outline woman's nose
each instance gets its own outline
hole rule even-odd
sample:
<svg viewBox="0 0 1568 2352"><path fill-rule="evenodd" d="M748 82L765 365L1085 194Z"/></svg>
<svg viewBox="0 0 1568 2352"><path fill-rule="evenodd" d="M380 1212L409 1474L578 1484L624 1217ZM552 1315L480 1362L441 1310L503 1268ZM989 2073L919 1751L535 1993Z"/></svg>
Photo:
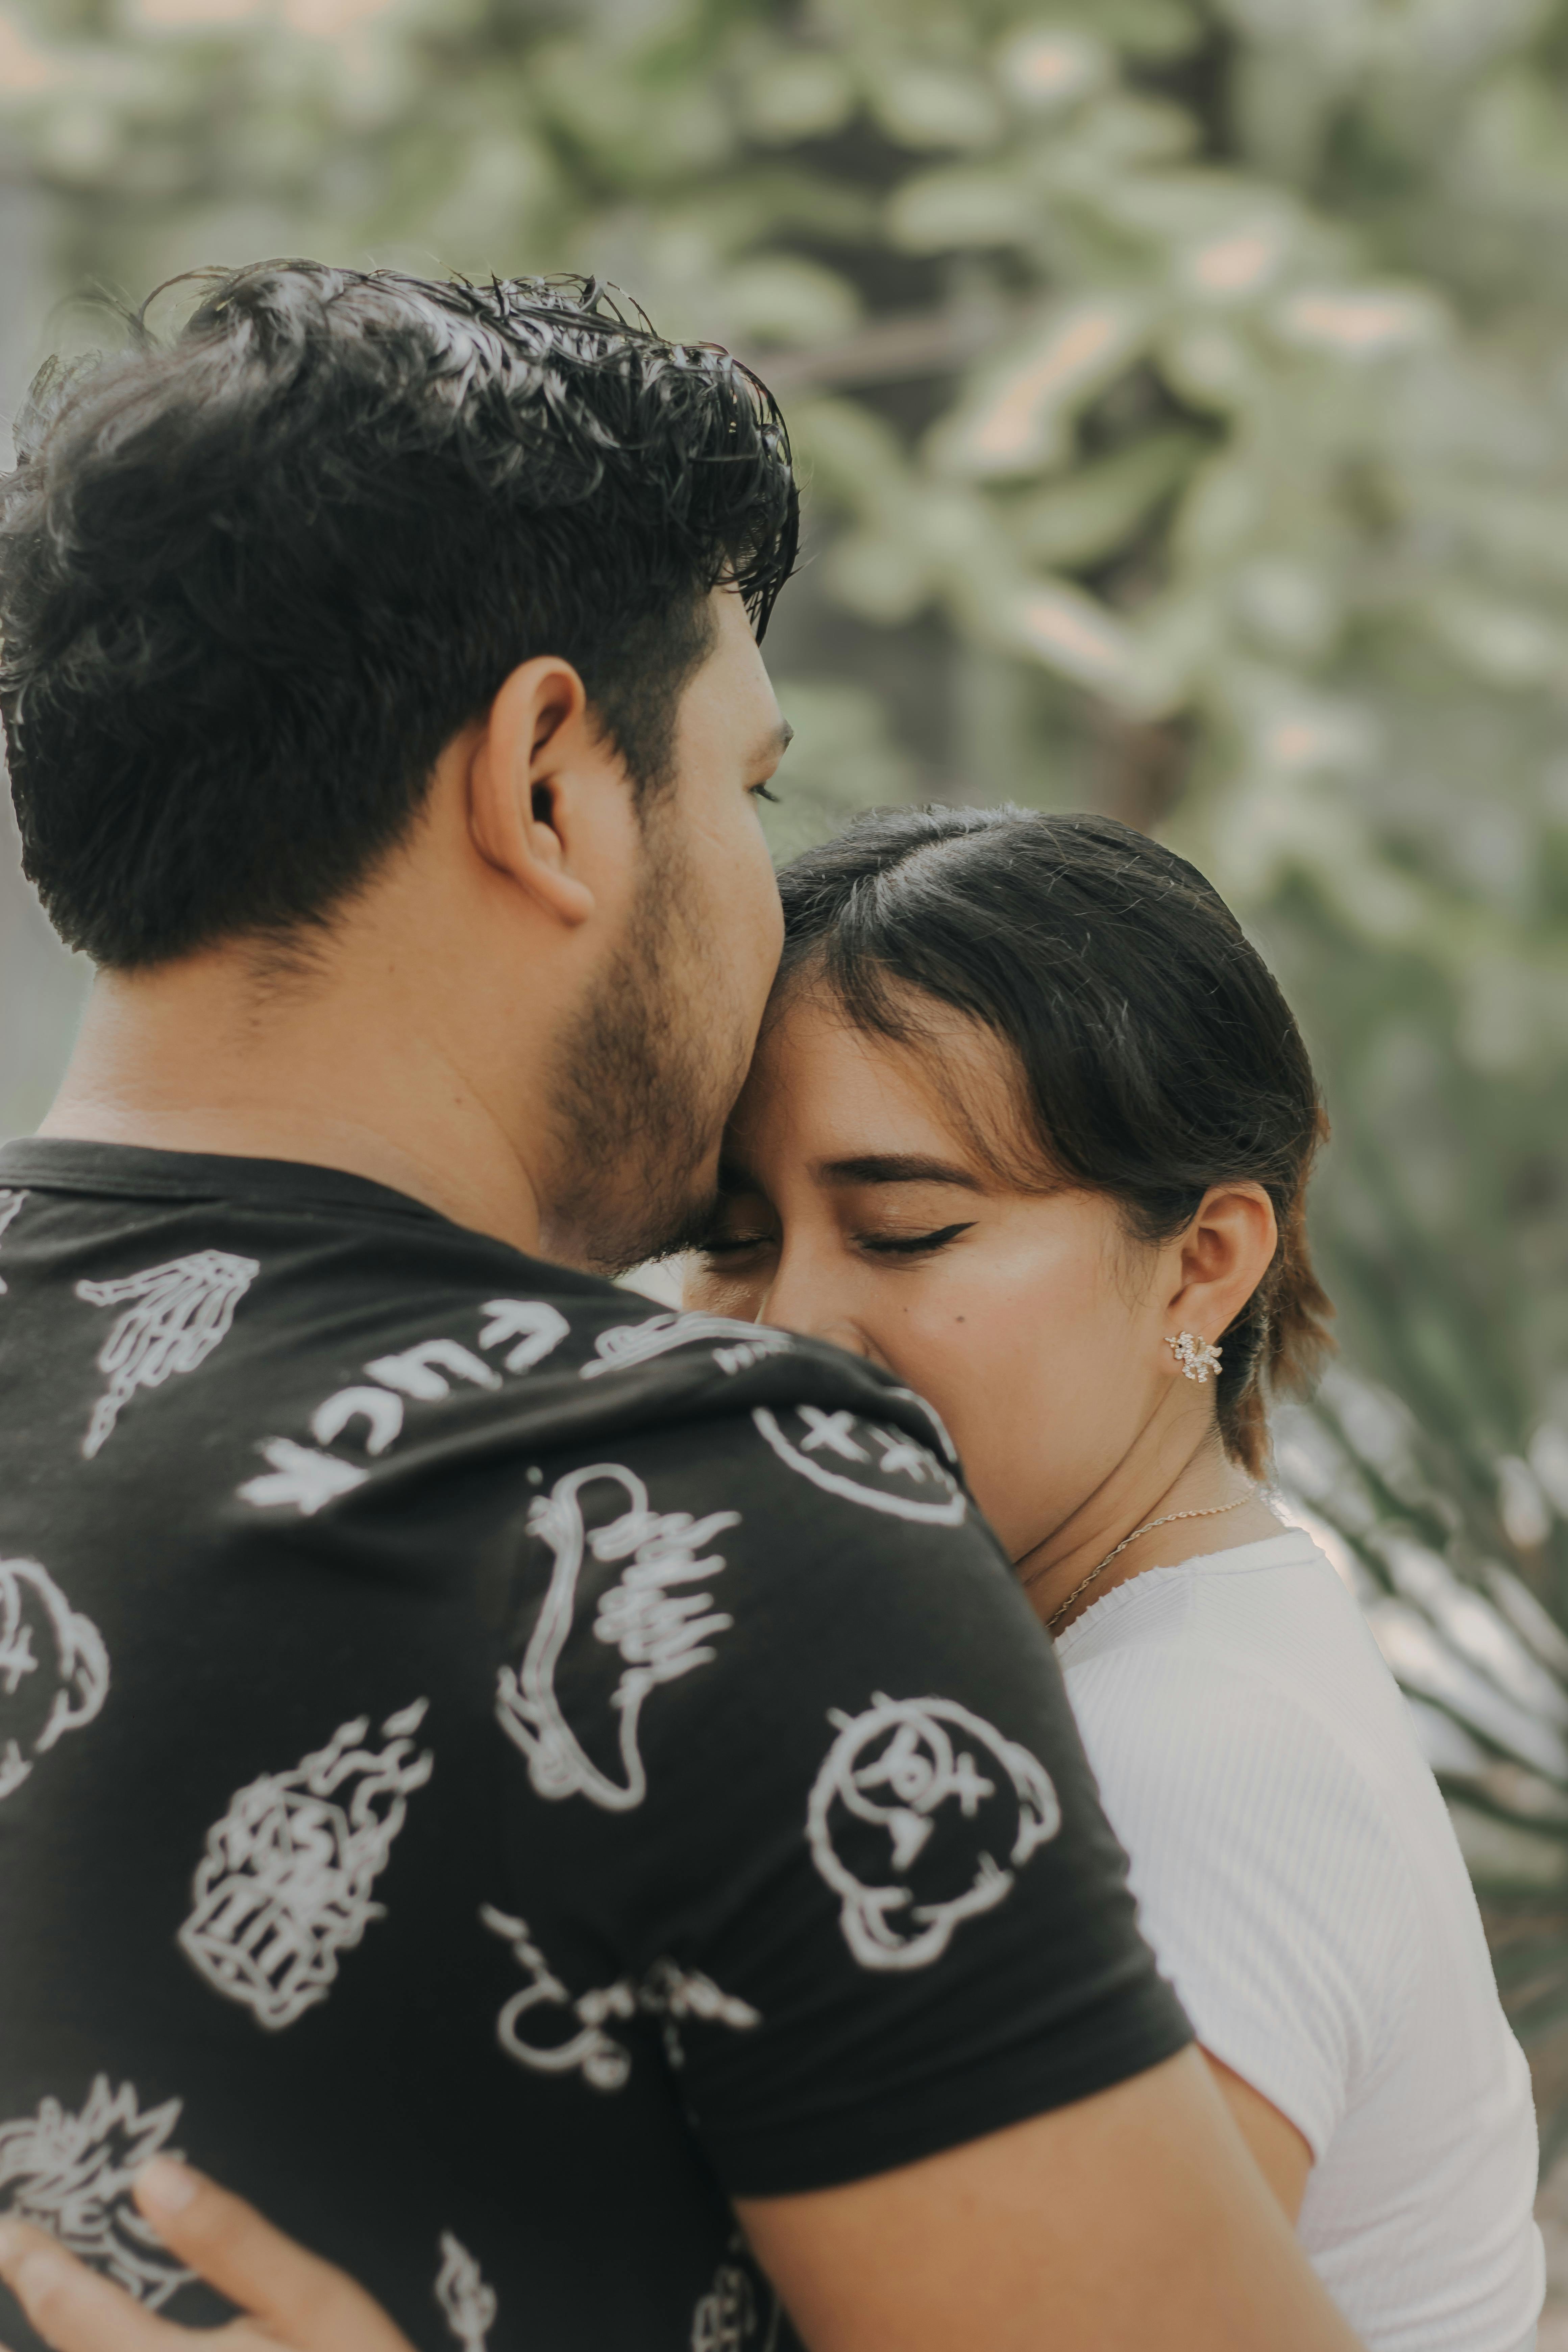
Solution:
<svg viewBox="0 0 1568 2352"><path fill-rule="evenodd" d="M820 1276L815 1279L804 1267L782 1265L763 1306L758 1319L809 1338L827 1341L859 1356L868 1354L867 1343Z"/></svg>

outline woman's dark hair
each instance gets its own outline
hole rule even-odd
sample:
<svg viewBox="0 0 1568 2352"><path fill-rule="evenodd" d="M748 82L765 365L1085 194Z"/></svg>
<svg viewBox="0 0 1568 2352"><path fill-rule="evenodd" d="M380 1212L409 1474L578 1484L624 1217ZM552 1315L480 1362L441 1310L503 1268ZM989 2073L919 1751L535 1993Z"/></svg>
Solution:
<svg viewBox="0 0 1568 2352"><path fill-rule="evenodd" d="M933 807L872 812L780 874L786 934L780 985L824 986L857 1028L919 1047L933 1045L928 1006L933 1002L985 1026L1007 1046L1024 1082L1027 1139L1050 1176L1115 1199L1135 1236L1153 1243L1182 1231L1212 1185L1251 1180L1269 1193L1279 1239L1265 1278L1225 1335L1216 1410L1226 1450L1257 1475L1268 1465L1267 1393L1304 1384L1331 1342L1324 1323L1332 1309L1310 1266L1303 1197L1316 1147L1328 1132L1309 1056L1279 987L1217 893L1185 860L1122 824L1092 816Z"/></svg>
<svg viewBox="0 0 1568 2352"><path fill-rule="evenodd" d="M438 753L530 656L554 653L573 662L640 799L666 781L679 694L712 643L707 592L732 579L760 634L794 560L798 516L787 436L770 394L721 350L668 343L585 279L441 283L290 260L195 278L193 314L167 346L133 319L130 351L71 370L46 369L16 428L21 461L0 492L0 692L26 867L63 938L110 967L146 966L236 933L279 940L328 919L416 818Z"/></svg>

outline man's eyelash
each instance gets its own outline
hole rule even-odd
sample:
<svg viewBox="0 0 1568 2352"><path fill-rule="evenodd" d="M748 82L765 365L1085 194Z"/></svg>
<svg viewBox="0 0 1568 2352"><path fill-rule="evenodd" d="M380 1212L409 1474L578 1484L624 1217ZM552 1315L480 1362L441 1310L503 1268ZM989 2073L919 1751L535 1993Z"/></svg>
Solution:
<svg viewBox="0 0 1568 2352"><path fill-rule="evenodd" d="M972 1228L973 1220L957 1223L921 1235L906 1237L864 1237L862 1246L879 1254L915 1255L933 1252Z"/></svg>

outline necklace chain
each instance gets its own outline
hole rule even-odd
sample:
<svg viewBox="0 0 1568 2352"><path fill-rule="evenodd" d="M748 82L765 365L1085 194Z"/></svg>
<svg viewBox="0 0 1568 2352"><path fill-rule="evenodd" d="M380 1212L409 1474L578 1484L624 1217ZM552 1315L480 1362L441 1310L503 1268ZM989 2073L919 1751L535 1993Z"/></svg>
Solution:
<svg viewBox="0 0 1568 2352"><path fill-rule="evenodd" d="M1073 1590L1046 1622L1047 1632L1052 1631L1079 1597L1130 1545L1142 1536L1173 1522L1211 1516L1223 1516L1255 1499L1257 1489L1251 1486L1247 1493L1223 1506L1165 1514L1137 1528L1119 1543Z"/></svg>

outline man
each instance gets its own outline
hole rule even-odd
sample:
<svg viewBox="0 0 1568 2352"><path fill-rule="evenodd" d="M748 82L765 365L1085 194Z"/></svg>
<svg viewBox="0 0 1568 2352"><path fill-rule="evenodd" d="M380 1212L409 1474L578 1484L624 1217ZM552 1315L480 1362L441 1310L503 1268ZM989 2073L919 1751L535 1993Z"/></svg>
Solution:
<svg viewBox="0 0 1568 2352"><path fill-rule="evenodd" d="M126 2344L204 2315L200 2235L151 2227L132 2186L148 2159L185 2152L356 2275L416 2342L554 2352L730 2347L1337 2347L1347 2342L1226 2120L1138 1932L1050 1658L925 1409L864 1365L771 1331L652 1313L599 1280L700 1225L780 945L778 906L754 810L786 737L755 646L795 544L789 449L770 400L721 353L668 346L580 287L445 287L291 263L211 282L179 341L97 367L30 417L0 540L5 723L27 867L62 935L100 968L77 1056L41 1137L0 1154L0 1552L15 1599L0 1664L0 1806L11 1928L0 1963L0 2202L131 2294ZM51 2267L24 2227L9 2236L11 2276L54 2341L116 2308ZM219 2257L203 2267L254 2305L267 2291ZM363 2309L299 2323L347 2347Z"/></svg>

